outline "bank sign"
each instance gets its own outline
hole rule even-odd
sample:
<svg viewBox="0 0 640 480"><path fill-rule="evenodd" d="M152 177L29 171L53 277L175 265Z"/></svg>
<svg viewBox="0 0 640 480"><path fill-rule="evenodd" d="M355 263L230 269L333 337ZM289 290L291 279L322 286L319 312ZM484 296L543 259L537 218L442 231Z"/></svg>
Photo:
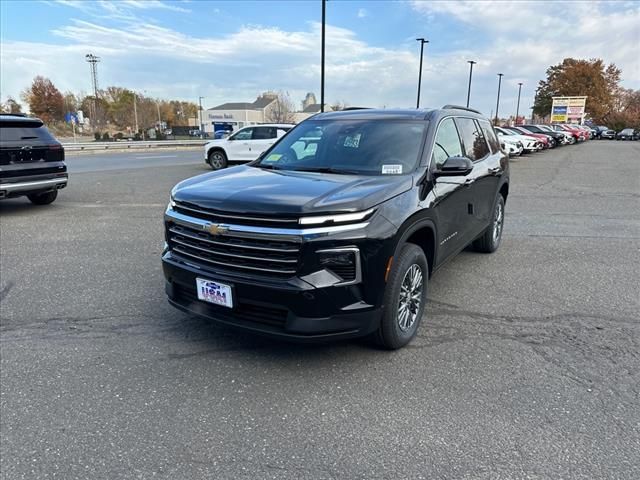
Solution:
<svg viewBox="0 0 640 480"><path fill-rule="evenodd" d="M578 97L553 97L551 116L551 123L583 123L585 114L586 96L582 96Z"/></svg>

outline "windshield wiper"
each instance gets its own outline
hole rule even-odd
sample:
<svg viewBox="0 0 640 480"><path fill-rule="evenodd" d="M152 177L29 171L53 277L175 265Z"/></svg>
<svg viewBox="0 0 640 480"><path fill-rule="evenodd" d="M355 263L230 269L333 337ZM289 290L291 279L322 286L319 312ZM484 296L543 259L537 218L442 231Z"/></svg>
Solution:
<svg viewBox="0 0 640 480"><path fill-rule="evenodd" d="M322 173L345 174L356 174L354 175L362 174L362 172L353 170L337 169L330 167L302 167L293 169L294 171L309 172Z"/></svg>
<svg viewBox="0 0 640 480"><path fill-rule="evenodd" d="M282 168L275 166L277 165L267 164L259 164L261 163L257 164L256 163L255 167L259 168L277 170L281 170Z"/></svg>

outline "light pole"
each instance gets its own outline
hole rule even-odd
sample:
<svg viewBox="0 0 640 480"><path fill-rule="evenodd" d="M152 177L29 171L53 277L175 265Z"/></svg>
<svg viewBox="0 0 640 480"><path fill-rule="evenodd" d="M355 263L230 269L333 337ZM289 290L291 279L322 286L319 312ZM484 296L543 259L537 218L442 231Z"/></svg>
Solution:
<svg viewBox="0 0 640 480"><path fill-rule="evenodd" d="M418 110L420 103L421 88L422 74L423 58L424 44L430 42L422 38L418 38L417 41L420 42L420 47L421 45L420 51L419 74L418 82L417 99L416 107Z"/></svg>
<svg viewBox="0 0 640 480"><path fill-rule="evenodd" d="M200 139L204 138L203 128L202 119L202 100L206 97L199 96L198 101L199 102L198 119L200 130Z"/></svg>
<svg viewBox="0 0 640 480"><path fill-rule="evenodd" d="M321 37L321 76L320 109L321 112L324 112L325 94L325 51L326 17L326 0L321 0L322 6L322 14Z"/></svg>
<svg viewBox="0 0 640 480"><path fill-rule="evenodd" d="M473 65L477 63L476 61L470 60L471 61L466 62L470 64L469 78L468 85L468 89L466 107L469 108L470 100L471 81L472 79Z"/></svg>
<svg viewBox="0 0 640 480"><path fill-rule="evenodd" d="M523 84L524 83L520 82L518 84L519 87L518 92L517 105L515 121L515 125L517 126L518 124L519 110L521 94L521 89Z"/></svg>
<svg viewBox="0 0 640 480"><path fill-rule="evenodd" d="M137 111L137 96L135 92L133 92L134 115L135 125L135 134L138 134L139 130L138 118Z"/></svg>
<svg viewBox="0 0 640 480"><path fill-rule="evenodd" d="M502 76L504 76L504 74L500 73L498 73L499 81L498 85L497 100L496 109L495 120L494 124L497 125L498 123L498 113L500 96L501 82Z"/></svg>

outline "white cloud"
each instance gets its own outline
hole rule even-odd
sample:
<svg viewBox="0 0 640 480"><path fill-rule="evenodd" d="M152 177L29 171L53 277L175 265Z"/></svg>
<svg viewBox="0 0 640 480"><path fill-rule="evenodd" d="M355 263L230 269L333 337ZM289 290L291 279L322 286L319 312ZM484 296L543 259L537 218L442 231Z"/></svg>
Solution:
<svg viewBox="0 0 640 480"><path fill-rule="evenodd" d="M357 17L360 18L364 18L368 16L368 12L366 9L362 8L360 8L357 13Z"/></svg>
<svg viewBox="0 0 640 480"><path fill-rule="evenodd" d="M2 40L0 77L1 97L17 96L37 74L48 76L61 90L88 91L90 87L89 68L84 59L85 54L93 53L103 58L98 67L100 86L121 85L160 97L190 99L205 95L207 107L228 101L249 101L262 91L269 89L286 90L297 102L308 91L319 93L319 72L320 24L312 22L297 30L289 31L275 27L247 25L228 35L207 34L198 36L186 34L152 23L138 1L125 2L103 2L88 5L120 20L108 25L95 14L95 20L72 20L54 31L60 45ZM469 59L475 59L472 105L489 114L495 107L498 71L504 73L500 112L515 113L517 82L524 82L521 112L527 112L537 83L549 65L558 63L568 56L585 58L600 57L623 68L625 87L640 88L640 70L637 52L640 9L637 5L622 11L606 10L594 3L589 9L573 8L568 20L559 21L557 11L566 5L558 4L542 9L539 5L525 2L495 4L474 2L412 3L413 9L433 21L444 15L479 31L488 41L482 46L461 44L432 53L439 39L433 38L425 50L422 105L440 106L446 103L464 103L466 97ZM364 41L352 30L327 25L327 101L343 100L352 105L365 106L411 107L415 102L419 50L413 36L397 46L375 47ZM136 14L144 18L125 19Z"/></svg>

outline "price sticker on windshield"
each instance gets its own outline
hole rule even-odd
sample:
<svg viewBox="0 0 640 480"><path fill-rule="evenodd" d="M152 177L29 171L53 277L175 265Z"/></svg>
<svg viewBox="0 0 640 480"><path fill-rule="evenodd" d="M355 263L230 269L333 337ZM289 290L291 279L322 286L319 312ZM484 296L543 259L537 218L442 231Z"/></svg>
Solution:
<svg viewBox="0 0 640 480"><path fill-rule="evenodd" d="M383 175L402 174L403 169L403 165L399 164L393 164L389 165L382 165L382 173Z"/></svg>

